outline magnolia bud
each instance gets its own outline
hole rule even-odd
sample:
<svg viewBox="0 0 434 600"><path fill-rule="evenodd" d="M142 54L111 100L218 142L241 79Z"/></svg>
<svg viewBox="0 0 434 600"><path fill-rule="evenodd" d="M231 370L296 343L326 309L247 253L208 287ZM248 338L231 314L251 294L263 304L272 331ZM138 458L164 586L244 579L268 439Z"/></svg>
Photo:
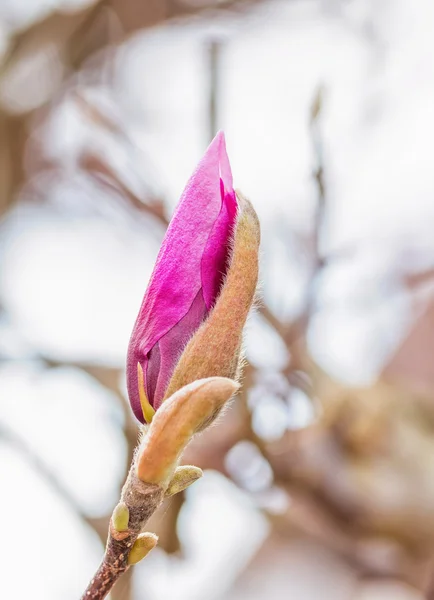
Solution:
<svg viewBox="0 0 434 600"><path fill-rule="evenodd" d="M158 541L158 537L154 534L149 532L144 533L140 534L133 545L128 557L128 564L131 565L137 564L139 562L157 545Z"/></svg>
<svg viewBox="0 0 434 600"><path fill-rule="evenodd" d="M115 507L112 516L112 524L114 529L118 532L123 532L128 529L129 517L129 510L127 506L122 502Z"/></svg>
<svg viewBox="0 0 434 600"><path fill-rule="evenodd" d="M177 467L177 468L173 477L170 483L166 492L166 496L171 496L176 494L184 490L197 480L202 477L203 473L201 469L195 466L189 465Z"/></svg>
<svg viewBox="0 0 434 600"><path fill-rule="evenodd" d="M181 389L168 399L157 411L147 432L142 441L137 454L137 476L141 481L167 487L174 474L181 454L194 435L213 414L219 411L228 400L240 387L237 383L227 378L215 377L193 382Z"/></svg>
<svg viewBox="0 0 434 600"><path fill-rule="evenodd" d="M226 151L224 135L221 131L215 137L186 186L165 236L131 336L127 360L127 383L129 396L133 411L140 421L149 423L165 398L167 387L179 357L187 342L207 318L217 299L227 270L237 210L237 199L233 187L231 169Z"/></svg>

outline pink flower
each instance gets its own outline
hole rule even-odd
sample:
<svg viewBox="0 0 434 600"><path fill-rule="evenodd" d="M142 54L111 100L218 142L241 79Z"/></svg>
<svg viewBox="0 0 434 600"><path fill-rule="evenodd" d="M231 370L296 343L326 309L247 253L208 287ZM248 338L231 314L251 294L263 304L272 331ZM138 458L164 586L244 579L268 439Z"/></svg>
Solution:
<svg viewBox="0 0 434 600"><path fill-rule="evenodd" d="M207 317L218 297L228 266L230 248L237 211L237 201L233 186L231 170L225 146L224 134L219 132L210 145L184 190L165 236L131 336L127 359L127 383L130 402L135 415L142 422L151 420L153 412L161 405L170 380L181 354L188 341Z"/></svg>

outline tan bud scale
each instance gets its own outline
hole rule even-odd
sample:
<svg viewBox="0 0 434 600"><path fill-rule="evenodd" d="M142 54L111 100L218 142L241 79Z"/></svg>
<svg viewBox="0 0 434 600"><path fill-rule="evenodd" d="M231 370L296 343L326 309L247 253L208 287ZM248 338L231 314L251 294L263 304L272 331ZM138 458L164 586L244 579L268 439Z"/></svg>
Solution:
<svg viewBox="0 0 434 600"><path fill-rule="evenodd" d="M206 377L219 376L234 379L238 377L243 328L254 298L258 279L258 262L260 238L260 228L257 216L251 204L237 192L239 211L234 236L232 256L226 279L215 305L207 319L194 335L186 346L176 367L167 389L165 398L169 397L175 392L192 381Z"/></svg>
<svg viewBox="0 0 434 600"><path fill-rule="evenodd" d="M179 390L166 401L162 405L156 413L150 426L140 445L137 455L136 463L137 475L141 481L166 487L172 479L180 457L183 451L194 435L213 414L220 409L239 388L238 384L232 380L220 377L213 377L193 382Z"/></svg>

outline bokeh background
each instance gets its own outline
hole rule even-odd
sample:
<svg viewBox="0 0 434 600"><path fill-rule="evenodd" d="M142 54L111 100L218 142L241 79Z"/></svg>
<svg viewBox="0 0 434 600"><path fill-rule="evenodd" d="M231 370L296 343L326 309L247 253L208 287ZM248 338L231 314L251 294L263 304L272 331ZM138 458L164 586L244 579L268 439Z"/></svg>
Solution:
<svg viewBox="0 0 434 600"><path fill-rule="evenodd" d="M414 600L434 598L434 284L434 3L427 0L0 0L0 597L10 600L76 600L101 559L108 522L137 439L137 427L126 402L124 362L128 340L165 228L186 181L216 131L224 128L236 186L252 199L262 222L261 301L245 332L247 364L243 391L225 416L190 447L185 459L207 470L202 480L164 506L149 527L160 535L159 548L119 581L111 600Z"/></svg>

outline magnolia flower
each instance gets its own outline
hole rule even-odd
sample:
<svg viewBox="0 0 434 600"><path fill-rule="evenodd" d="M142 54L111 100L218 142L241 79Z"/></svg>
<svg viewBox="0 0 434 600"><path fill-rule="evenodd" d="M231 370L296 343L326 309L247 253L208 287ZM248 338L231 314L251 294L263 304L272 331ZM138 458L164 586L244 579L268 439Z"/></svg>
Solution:
<svg viewBox="0 0 434 600"><path fill-rule="evenodd" d="M223 133L219 133L213 140L185 188L165 236L131 336L127 360L127 387L132 408L138 420L150 422L155 412L166 398L185 385L197 379L214 376L235 377L238 366L242 331L254 294L257 278L257 255L259 240L259 229L255 213L248 202L235 194ZM244 249L243 257L235 272L231 274L236 263L237 240ZM214 313L218 321L212 326ZM219 308L223 297L226 303ZM194 343L198 336L202 343ZM226 318L218 317L226 312ZM225 339L230 340L225 348Z"/></svg>

